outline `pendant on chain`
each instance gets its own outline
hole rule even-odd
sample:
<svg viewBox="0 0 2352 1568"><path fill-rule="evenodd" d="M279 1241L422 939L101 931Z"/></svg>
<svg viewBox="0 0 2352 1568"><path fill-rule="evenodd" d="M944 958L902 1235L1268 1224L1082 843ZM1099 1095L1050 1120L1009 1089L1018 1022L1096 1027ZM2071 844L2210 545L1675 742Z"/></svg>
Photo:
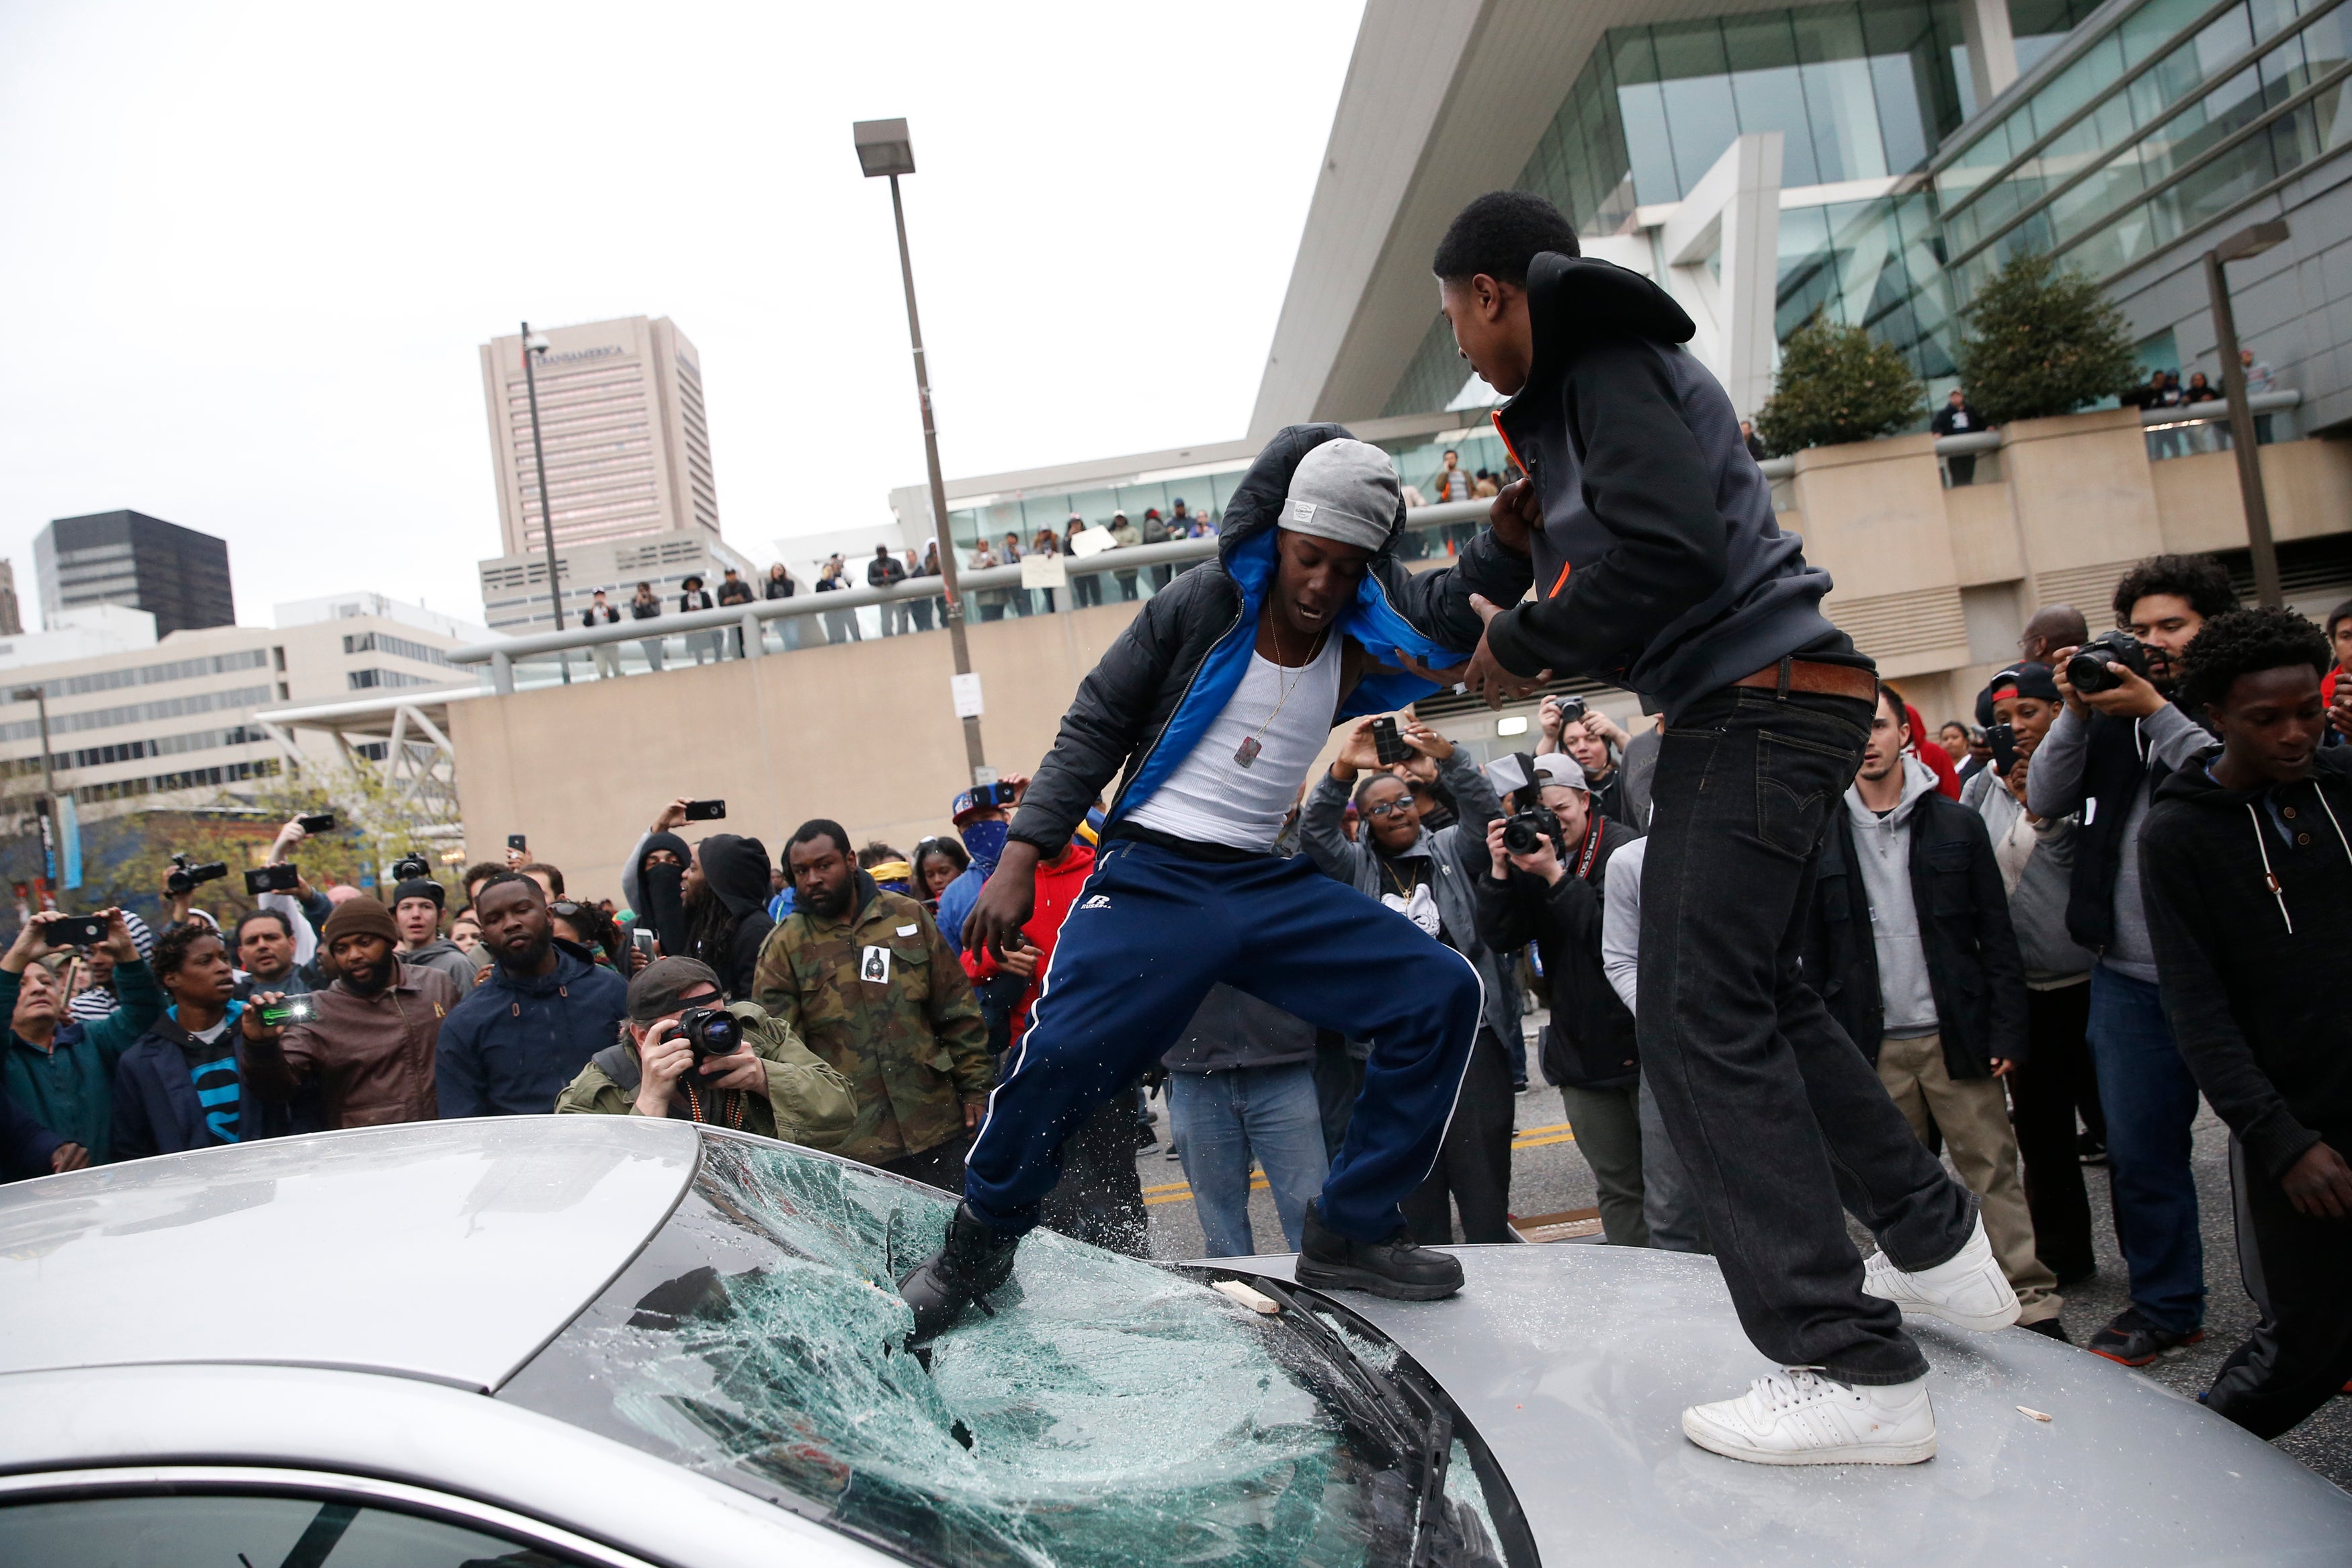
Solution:
<svg viewBox="0 0 2352 1568"><path fill-rule="evenodd" d="M1234 756L1239 766L1245 769L1252 766L1263 748L1257 737L1250 737L1244 739L1236 749Z"/></svg>

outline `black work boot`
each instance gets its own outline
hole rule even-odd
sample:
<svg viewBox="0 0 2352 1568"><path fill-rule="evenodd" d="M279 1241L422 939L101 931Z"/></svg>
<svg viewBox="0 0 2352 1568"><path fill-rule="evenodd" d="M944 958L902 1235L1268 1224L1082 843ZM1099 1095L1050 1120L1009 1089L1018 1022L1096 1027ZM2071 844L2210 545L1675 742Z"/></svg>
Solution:
<svg viewBox="0 0 2352 1568"><path fill-rule="evenodd" d="M1465 1279L1460 1263L1451 1255L1421 1248L1402 1228L1382 1242L1359 1242L1330 1230L1320 1218L1319 1200L1307 1206L1303 1227L1303 1245L1294 1273L1298 1284L1318 1290L1353 1289L1392 1299L1423 1301L1442 1299L1458 1291Z"/></svg>
<svg viewBox="0 0 2352 1568"><path fill-rule="evenodd" d="M957 1322L967 1306L1002 1286L1011 1275L1020 1237L993 1228L972 1213L967 1204L959 1204L940 1249L898 1282L902 1296L913 1310L916 1325L908 1346L923 1344Z"/></svg>

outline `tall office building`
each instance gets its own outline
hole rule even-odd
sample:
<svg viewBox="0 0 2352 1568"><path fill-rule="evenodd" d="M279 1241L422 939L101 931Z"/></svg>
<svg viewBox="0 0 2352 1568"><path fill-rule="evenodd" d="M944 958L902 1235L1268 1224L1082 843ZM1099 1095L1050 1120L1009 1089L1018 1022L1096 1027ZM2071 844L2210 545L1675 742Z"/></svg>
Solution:
<svg viewBox="0 0 2352 1568"><path fill-rule="evenodd" d="M541 330L551 346L537 365L536 379L548 491L558 548L686 529L719 533L718 507L697 350L667 319L640 317ZM504 557L524 556L544 550L530 405L520 336L505 336L479 348L495 478L498 483Z"/></svg>
<svg viewBox="0 0 2352 1568"><path fill-rule="evenodd" d="M53 626L61 611L103 603L147 611L154 616L157 634L236 623L226 540L132 511L118 511L52 520L35 538L35 556L45 625Z"/></svg>

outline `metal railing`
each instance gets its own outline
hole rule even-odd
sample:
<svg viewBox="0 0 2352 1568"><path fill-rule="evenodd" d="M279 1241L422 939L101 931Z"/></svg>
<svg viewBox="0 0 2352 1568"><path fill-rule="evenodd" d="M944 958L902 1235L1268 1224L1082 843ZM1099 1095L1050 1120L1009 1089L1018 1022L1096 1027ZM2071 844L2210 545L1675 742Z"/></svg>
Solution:
<svg viewBox="0 0 2352 1568"><path fill-rule="evenodd" d="M530 633L450 650L452 664L488 667L490 689L503 695L515 691L518 662L549 660L551 679L566 664L602 674L639 674L681 665L740 657L759 658L816 643L804 642L805 618L853 612L868 606L888 607L940 599L941 579L924 576L885 588L856 587L821 593L804 590L788 598L634 620L625 618L612 625ZM1216 556L1220 542L1214 536L1108 549L1086 558L1063 556L1067 583L1055 593L1054 613L1077 609L1073 585L1081 577L1143 575L1155 566L1178 570ZM973 612L1012 608L1006 601L985 601L982 595L1024 593L1021 565L960 570L959 584L968 622L992 618ZM1413 508L1407 513L1407 530L1423 533L1483 523L1491 503L1481 499ZM775 644L767 638L772 623L781 633Z"/></svg>
<svg viewBox="0 0 2352 1568"><path fill-rule="evenodd" d="M2218 398L2193 403L2140 410L2141 424L2154 432L2228 422L2228 402ZM1997 429L1937 438L1933 450L1938 458L1996 452L2002 444L2001 432ZM2301 392L2289 390L2251 395L2247 401L2252 413L2265 416L2297 408L2302 401ZM1796 468L1793 455L1763 459L1759 465L1768 479L1781 481L1792 478ZM2151 448L2151 457L2191 455L2187 450L2158 453Z"/></svg>

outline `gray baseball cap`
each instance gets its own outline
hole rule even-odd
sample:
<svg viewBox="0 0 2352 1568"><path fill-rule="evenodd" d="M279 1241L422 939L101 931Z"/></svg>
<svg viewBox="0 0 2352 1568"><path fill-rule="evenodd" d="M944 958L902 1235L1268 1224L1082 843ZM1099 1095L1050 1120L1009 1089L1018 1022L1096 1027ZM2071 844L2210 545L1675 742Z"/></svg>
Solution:
<svg viewBox="0 0 2352 1568"><path fill-rule="evenodd" d="M1383 450L1361 441L1343 437L1317 445L1301 459L1294 473L1278 522L1283 529L1378 551L1386 546L1396 519L1400 498L1400 481L1392 461Z"/></svg>

